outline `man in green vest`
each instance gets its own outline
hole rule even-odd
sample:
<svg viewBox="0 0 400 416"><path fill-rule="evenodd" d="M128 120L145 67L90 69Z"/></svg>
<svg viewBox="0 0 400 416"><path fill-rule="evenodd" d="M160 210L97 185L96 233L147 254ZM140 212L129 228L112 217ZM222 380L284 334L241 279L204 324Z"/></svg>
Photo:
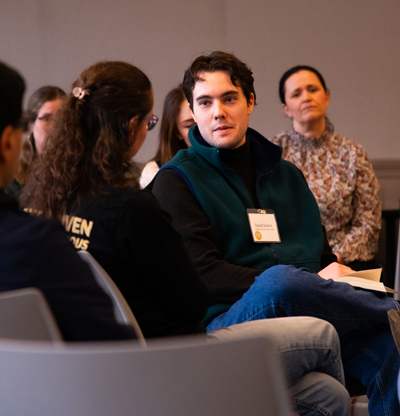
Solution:
<svg viewBox="0 0 400 416"><path fill-rule="evenodd" d="M174 225L182 235L187 249L200 275L206 281L210 295L210 303L206 324L209 332L241 322L287 316L314 316L328 321L334 325L342 342L342 351L345 373L360 380L368 388L370 415L396 415L400 410L397 395L396 383L400 360L388 323L387 310L399 308L399 304L389 297L379 297L370 292L356 290L348 284L335 282L331 279L351 270L337 263L326 242L317 204L300 171L292 164L281 159L281 148L273 144L249 126L249 118L257 101L251 69L233 55L215 51L211 55L197 57L185 73L183 87L196 124L189 132L190 148L179 152L168 164L164 165L150 186L163 207L171 214Z"/></svg>

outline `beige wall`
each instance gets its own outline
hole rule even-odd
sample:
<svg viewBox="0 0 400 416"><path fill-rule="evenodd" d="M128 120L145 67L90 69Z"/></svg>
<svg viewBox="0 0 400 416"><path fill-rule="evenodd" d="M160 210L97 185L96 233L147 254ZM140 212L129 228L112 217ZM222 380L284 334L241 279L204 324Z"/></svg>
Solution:
<svg viewBox="0 0 400 416"><path fill-rule="evenodd" d="M372 159L400 160L399 128L400 72L400 2L396 0L373 1L325 0L158 0L0 0L0 59L20 69L28 83L28 95L43 84L56 84L68 90L72 82L85 67L99 60L110 59L126 60L142 68L153 82L156 102L154 112L161 116L162 101L169 89L180 82L184 70L195 56L201 53L219 49L233 52L252 67L255 76L258 105L251 118L251 125L269 137L288 127L290 121L283 116L277 94L277 85L281 73L295 64L308 64L316 67L324 74L332 95L329 115L337 131L363 144ZM151 133L136 159L141 162L148 160L155 152L158 129Z"/></svg>
<svg viewBox="0 0 400 416"><path fill-rule="evenodd" d="M383 210L400 210L400 160L373 160L372 163L374 170L379 182L380 188L380 194L382 202L382 206Z"/></svg>

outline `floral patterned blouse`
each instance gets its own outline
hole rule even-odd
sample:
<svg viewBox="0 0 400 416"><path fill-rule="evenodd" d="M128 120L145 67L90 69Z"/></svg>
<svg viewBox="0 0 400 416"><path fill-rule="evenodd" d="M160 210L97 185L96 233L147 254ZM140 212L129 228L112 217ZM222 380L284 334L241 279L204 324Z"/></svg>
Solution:
<svg viewBox="0 0 400 416"><path fill-rule="evenodd" d="M327 128L320 138L306 138L292 129L274 137L271 141L283 148L282 157L296 165L303 173L316 199L320 210L322 222L326 229L329 243L333 251L341 254L344 262L348 263L355 260L363 261L372 260L378 249L378 240L381 227L381 202L379 194L379 185L371 164L364 149L359 145L342 136L334 134L332 125L327 119Z"/></svg>

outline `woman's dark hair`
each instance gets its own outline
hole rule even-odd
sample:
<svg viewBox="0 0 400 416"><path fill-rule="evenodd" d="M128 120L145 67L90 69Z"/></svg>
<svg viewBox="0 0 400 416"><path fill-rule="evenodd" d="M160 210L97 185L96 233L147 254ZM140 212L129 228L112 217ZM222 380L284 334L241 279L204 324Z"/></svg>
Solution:
<svg viewBox="0 0 400 416"><path fill-rule="evenodd" d="M36 120L42 106L47 102L53 101L57 99L61 99L66 96L65 92L60 88L55 86L44 86L34 92L29 99L27 107L22 117L22 125L25 131L29 131ZM30 168L37 153L37 151L34 137L32 131L28 138L22 143L21 154L16 176L17 180L20 184L25 184L28 179Z"/></svg>
<svg viewBox="0 0 400 416"><path fill-rule="evenodd" d="M35 161L30 179L21 196L22 205L30 208L44 217L60 217L68 212L72 214L78 209L82 200L102 194L108 194L117 189L132 186L138 186L136 177L132 175L131 153L136 134L131 134L130 121L138 115L137 127L151 110L153 105L153 97L151 83L147 76L139 69L127 63L114 61L98 63L86 69L74 83L72 87L76 92L67 96L60 111L56 115L54 127L42 154Z"/></svg>
<svg viewBox="0 0 400 416"><path fill-rule="evenodd" d="M185 72L183 83L183 89L185 96L189 103L193 112L193 92L196 82L203 80L200 75L203 72L211 72L222 71L226 72L229 76L233 85L237 87L239 85L242 89L248 103L252 92L254 99L254 104L256 104L256 96L254 88L254 79L252 75L252 72L248 66L232 54L219 51L213 51L209 56L204 55L200 56L194 60L190 67Z"/></svg>
<svg viewBox="0 0 400 416"><path fill-rule="evenodd" d="M164 104L160 132L160 139L158 149L155 156L152 160L160 162L161 166L171 160L179 150L188 148L185 141L180 139L180 134L177 125L177 119L180 113L181 105L186 99L183 92L182 85L181 83L179 86L171 90L167 95L164 101Z"/></svg>
<svg viewBox="0 0 400 416"><path fill-rule="evenodd" d="M285 94L285 84L288 78L294 74L303 70L311 72L315 74L318 78L321 84L325 91L326 93L327 91L326 85L324 79L320 73L314 68L309 66L303 65L299 65L301 66L296 66L290 69L283 74L279 82L279 96L282 103L286 105Z"/></svg>

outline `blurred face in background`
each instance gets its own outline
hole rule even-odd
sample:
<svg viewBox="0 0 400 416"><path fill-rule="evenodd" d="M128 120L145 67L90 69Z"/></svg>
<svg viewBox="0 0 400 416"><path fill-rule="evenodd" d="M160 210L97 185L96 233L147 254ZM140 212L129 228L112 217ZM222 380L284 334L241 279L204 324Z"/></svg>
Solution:
<svg viewBox="0 0 400 416"><path fill-rule="evenodd" d="M180 135L179 139L183 140L189 148L191 145L188 138L188 134L190 127L196 124L194 120L190 109L187 100L184 100L181 104L180 112L177 118L176 123Z"/></svg>
<svg viewBox="0 0 400 416"><path fill-rule="evenodd" d="M61 99L57 98L56 100L50 101L45 102L40 109L37 117L31 127L31 131L33 134L35 141L35 145L38 153L42 153L43 146L46 139L49 135L51 131L53 124L55 113L60 110L62 103Z"/></svg>
<svg viewBox="0 0 400 416"><path fill-rule="evenodd" d="M296 131L296 125L300 125L324 119L329 103L330 96L328 91L325 91L321 83L316 74L306 70L302 70L290 76L285 83L285 96L286 106L284 103L282 106L286 114L293 119L293 123Z"/></svg>

